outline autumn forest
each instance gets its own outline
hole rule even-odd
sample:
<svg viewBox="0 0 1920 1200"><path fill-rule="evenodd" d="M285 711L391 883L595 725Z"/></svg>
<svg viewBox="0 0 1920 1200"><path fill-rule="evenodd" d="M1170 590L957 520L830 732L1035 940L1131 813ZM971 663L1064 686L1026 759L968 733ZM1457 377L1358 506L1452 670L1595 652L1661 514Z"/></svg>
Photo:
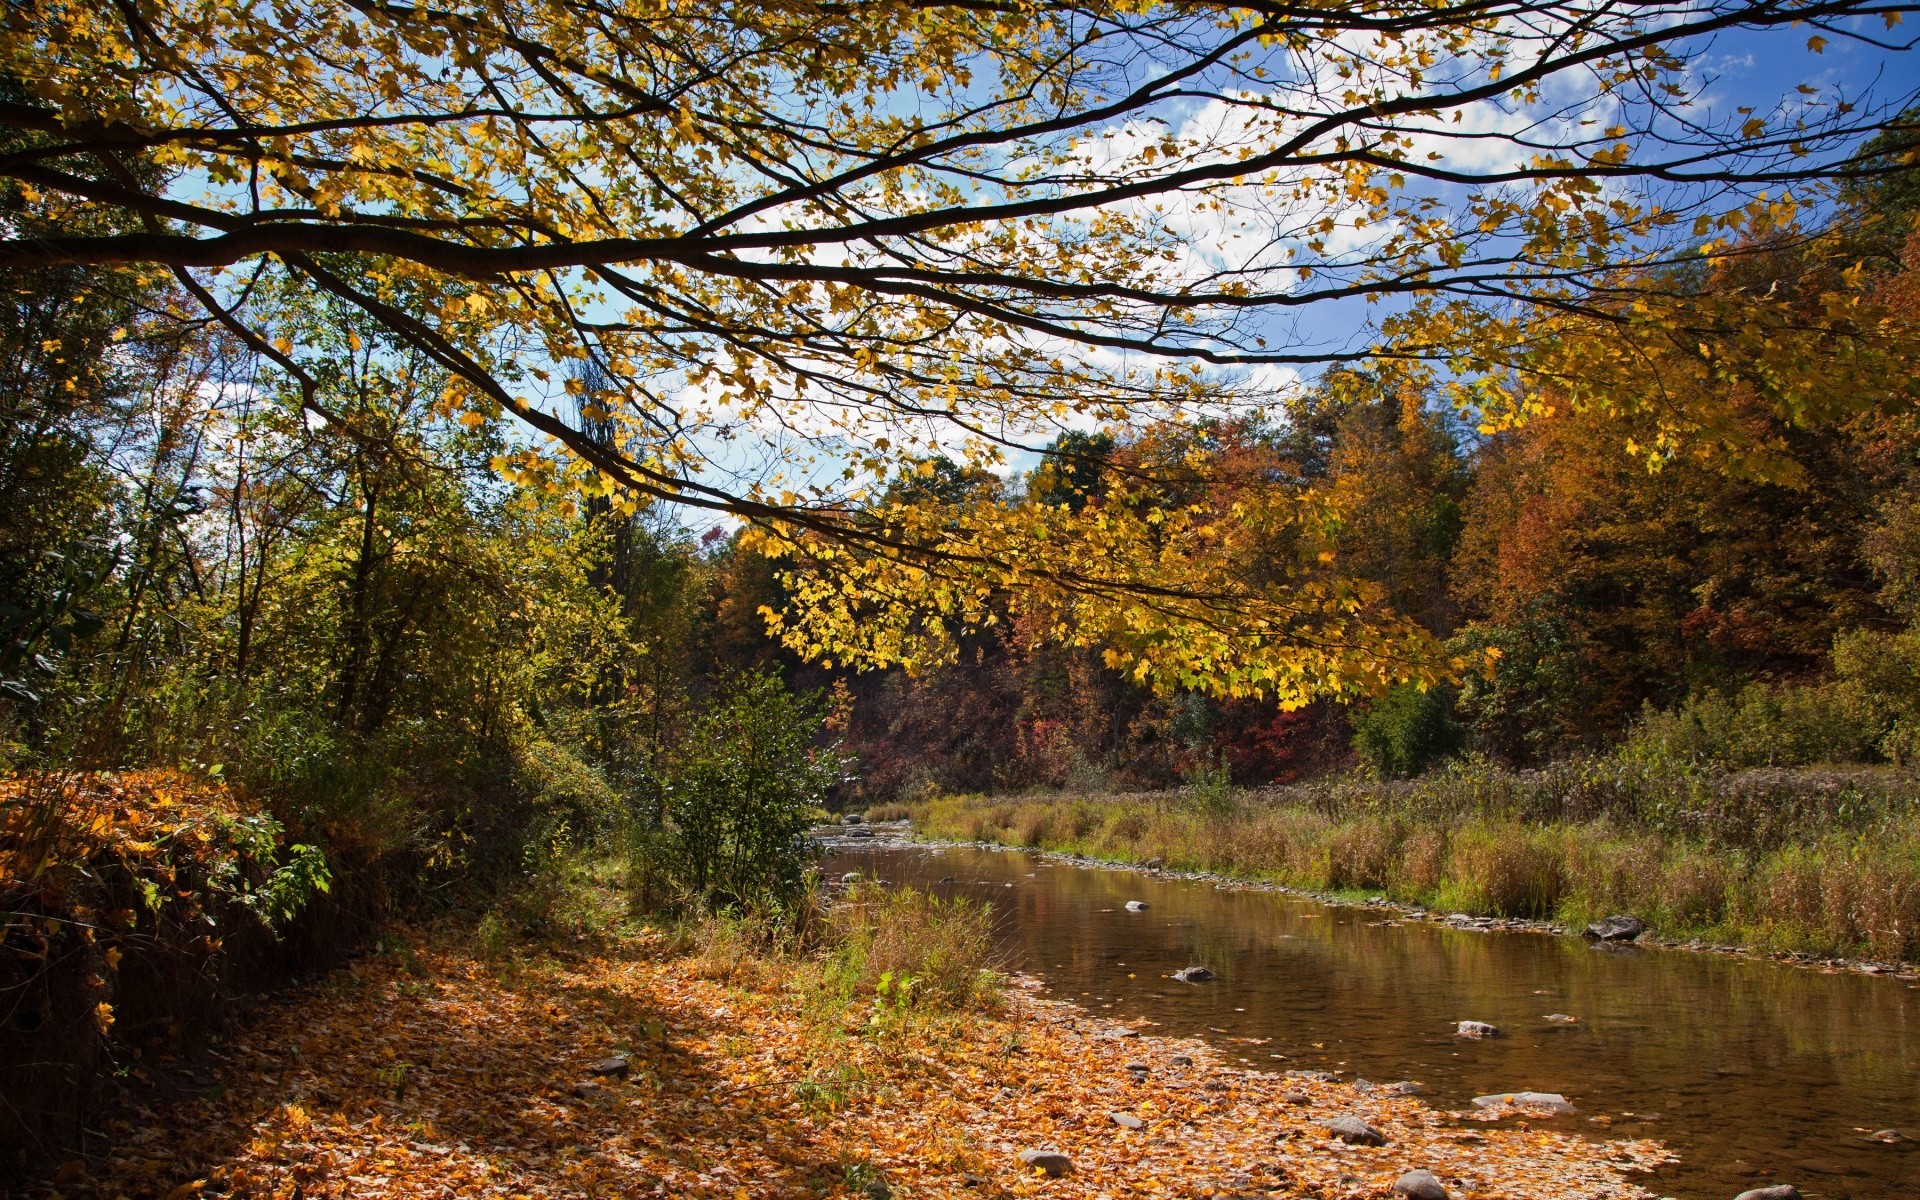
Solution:
<svg viewBox="0 0 1920 1200"><path fill-rule="evenodd" d="M1175 903L1045 890L1043 865L1110 864L1143 887L1259 888L1402 925L1615 950L1596 971L1711 950L1773 973L1912 981L1920 955L1920 101L1906 4L1744 2L1245 4L365 2L22 2L0 22L0 1067L0 1196L1060 1196L1497 1197L1800 1195L1785 1177L1824 1154L1695 1149L1688 1131L1534 1090L1471 1097L1468 1081L1361 1087L1310 1039L1255 1023L1248 929L1194 935L1123 995L1071 990L1033 925ZM1835 1197L1898 1191L1893 1129L1804 1188ZM1877 1046L1893 1111L1910 1101L1905 1043ZM1002 888L940 858L1026 854Z"/></svg>

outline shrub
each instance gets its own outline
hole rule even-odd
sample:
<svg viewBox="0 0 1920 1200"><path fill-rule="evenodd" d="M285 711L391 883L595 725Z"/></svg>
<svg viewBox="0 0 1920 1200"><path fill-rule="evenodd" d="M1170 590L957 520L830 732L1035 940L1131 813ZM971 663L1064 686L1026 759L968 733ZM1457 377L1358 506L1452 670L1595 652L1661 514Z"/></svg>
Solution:
<svg viewBox="0 0 1920 1200"><path fill-rule="evenodd" d="M1843 680L1821 685L1748 686L1732 697L1719 691L1696 694L1674 710L1647 710L1621 749L1622 758L1661 767L1713 764L1737 767L1786 766L1873 761L1881 757L1880 745L1889 724L1872 696L1857 683Z"/></svg>
<svg viewBox="0 0 1920 1200"><path fill-rule="evenodd" d="M807 894L804 831L818 816L829 788L839 780L846 764L836 745L818 749L812 744L825 723L819 697L794 697L771 675L750 674L731 681L708 710L696 718L671 755L665 779L665 822L661 828L637 832L634 850L635 879L646 901L693 901L711 910L796 911Z"/></svg>
<svg viewBox="0 0 1920 1200"><path fill-rule="evenodd" d="M1413 685L1399 685L1369 707L1355 710L1350 719L1354 731L1353 748L1376 775L1386 778L1403 778L1415 775L1460 749L1460 730L1451 717L1451 695L1440 689L1423 689Z"/></svg>

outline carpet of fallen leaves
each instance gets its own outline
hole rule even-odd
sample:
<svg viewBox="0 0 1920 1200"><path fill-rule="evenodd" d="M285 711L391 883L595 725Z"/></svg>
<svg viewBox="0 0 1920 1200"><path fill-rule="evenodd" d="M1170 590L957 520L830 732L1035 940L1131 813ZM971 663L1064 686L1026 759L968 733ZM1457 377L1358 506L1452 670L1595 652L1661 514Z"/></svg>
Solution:
<svg viewBox="0 0 1920 1200"><path fill-rule="evenodd" d="M1597 1142L1543 1128L1473 1126L1407 1095L1239 1070L1201 1044L1137 1035L1015 985L1001 1013L874 1019L863 1001L823 1025L789 974L771 967L743 983L713 978L648 935L541 954L513 965L486 961L454 935L411 933L328 977L258 1002L240 1031L177 1067L199 1085L164 1101L155 1093L114 1127L119 1146L105 1164L70 1165L42 1197L584 1197L669 1196L719 1200L827 1196L1087 1198L1137 1196L1383 1197L1403 1170L1431 1169L1456 1197L1641 1197L1630 1175L1666 1158L1654 1142ZM1352 1147L1330 1140L1319 1121L1356 1114L1387 1136L1383 1147ZM1073 1174L1049 1179L1028 1173L1015 1155L1025 1148L1059 1149L1072 1157ZM1123 1128L1114 1113L1138 1117L1140 1129Z"/></svg>

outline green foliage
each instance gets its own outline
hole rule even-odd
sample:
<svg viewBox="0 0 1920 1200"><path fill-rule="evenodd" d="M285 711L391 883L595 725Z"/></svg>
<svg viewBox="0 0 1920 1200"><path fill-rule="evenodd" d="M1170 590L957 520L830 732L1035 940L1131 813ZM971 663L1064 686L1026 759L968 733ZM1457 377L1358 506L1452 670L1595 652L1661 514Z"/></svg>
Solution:
<svg viewBox="0 0 1920 1200"><path fill-rule="evenodd" d="M1495 757L1521 765L1532 765L1577 747L1589 734L1594 697L1584 640L1578 630L1565 618L1531 615L1509 624L1473 624L1449 641L1449 649L1467 663L1457 699L1457 710L1475 748Z"/></svg>
<svg viewBox="0 0 1920 1200"><path fill-rule="evenodd" d="M1217 760L1198 758L1181 773L1185 784L1185 799L1197 810L1209 812L1224 812L1230 805L1233 793L1230 767L1223 753Z"/></svg>
<svg viewBox="0 0 1920 1200"><path fill-rule="evenodd" d="M1789 766L1870 761L1876 755L1880 732L1870 705L1858 690L1844 685L1768 687L1754 683L1732 695L1716 691L1697 694L1672 711L1649 710L1620 752L1626 759L1659 765L1694 766L1712 764L1736 767Z"/></svg>
<svg viewBox="0 0 1920 1200"><path fill-rule="evenodd" d="M675 742L666 769L664 823L638 832L635 867L644 889L656 897L678 895L713 910L794 912L808 892L803 833L818 818L829 790L840 781L847 764L836 744L817 746L825 718L821 696L795 696L773 674L751 673L732 678Z"/></svg>
<svg viewBox="0 0 1920 1200"><path fill-rule="evenodd" d="M1446 691L1401 684L1372 705L1354 710L1351 716L1354 749L1376 774L1390 779L1415 775L1458 750L1462 733L1451 715L1451 695Z"/></svg>

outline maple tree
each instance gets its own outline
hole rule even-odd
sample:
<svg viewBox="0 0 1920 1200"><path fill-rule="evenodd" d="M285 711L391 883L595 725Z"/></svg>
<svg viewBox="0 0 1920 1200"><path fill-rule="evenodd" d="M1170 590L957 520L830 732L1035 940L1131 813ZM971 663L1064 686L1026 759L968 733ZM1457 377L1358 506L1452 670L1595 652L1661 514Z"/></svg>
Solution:
<svg viewBox="0 0 1920 1200"><path fill-rule="evenodd" d="M1538 406L1530 379L1570 382L1593 407L1660 407L1649 372L1754 381L1794 419L1831 412L1830 361L1870 373L1903 345L1908 327L1842 285L1804 322L1751 295L1700 297L1662 271L1764 228L1799 238L1799 216L1824 190L1907 166L1854 151L1908 99L1821 91L1729 119L1701 108L1689 57L1716 34L1743 32L1809 40L1893 38L1906 4L1824 2L1217 4L820 3L714 6L550 0L437 5L350 0L302 5L28 4L0 30L4 175L41 207L32 233L0 238L0 268L99 266L168 274L202 311L287 375L322 417L328 346L306 344L261 298L289 286L343 301L448 375L439 406L479 425L507 412L552 442L507 448L499 465L524 482L572 481L628 510L651 499L729 514L793 569L792 606L774 618L788 644L836 663L918 665L952 658L954 627L996 620L989 596L1010 591L1045 635L1092 647L1141 680L1302 701L1448 669L1428 631L1379 604L1378 589L1312 561L1250 577L1239 563L1248 542L1325 523L1328 500L1296 491L1211 507L1159 504L1154 487L1093 507L948 503L886 488L937 450L977 468L1078 424L1133 425L1270 399L1275 371L1373 359L1442 375L1497 425ZM1663 409L1654 451L1703 435L1748 455L1714 408ZM1317 338L1302 314L1358 304L1349 338Z"/></svg>

